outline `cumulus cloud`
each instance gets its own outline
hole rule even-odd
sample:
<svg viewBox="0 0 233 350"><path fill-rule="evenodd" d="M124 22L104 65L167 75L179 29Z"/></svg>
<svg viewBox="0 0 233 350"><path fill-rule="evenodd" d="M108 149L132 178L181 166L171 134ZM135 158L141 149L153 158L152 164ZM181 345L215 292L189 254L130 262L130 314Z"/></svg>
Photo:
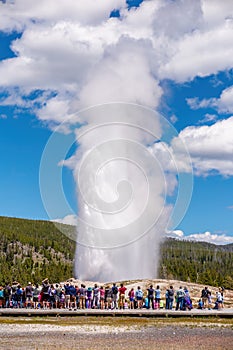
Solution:
<svg viewBox="0 0 233 350"><path fill-rule="evenodd" d="M173 139L170 145L159 142L150 147L150 151L159 159L163 168L164 169L171 172L191 172L190 161L188 155L190 155L195 175L200 176L205 176L218 173L224 176L233 176L233 163L232 159L233 155L233 140L232 136L233 132L233 117L228 117L230 118L218 121L209 126L205 125L201 126L193 126L187 127L180 132L178 136ZM185 144L189 153L184 153L184 144Z"/></svg>
<svg viewBox="0 0 233 350"><path fill-rule="evenodd" d="M21 108L28 108L51 127L67 120L82 108L107 102L120 101L136 103L154 108L158 106L163 92L159 80L168 78L179 82L189 80L197 76L205 76L233 66L232 60L233 52L232 42L233 24L231 17L233 10L233 4L229 5L214 1L216 8L210 0L196 1L143 1L139 8L128 9L124 0L104 0L99 4L92 0L75 2L70 0L60 2L59 8L54 0L44 0L37 4L29 4L27 0L1 3L0 20L0 29L7 31L17 30L22 32L22 36L11 43L11 48L17 57L0 61L0 84L4 97L0 100L1 105L16 105ZM206 175L214 171L227 176L233 174L232 155L232 118L216 123L211 126L189 127L183 130L170 147L159 142L150 147L162 164L165 170L187 172L192 171L189 160L180 150L180 140L184 140L190 152L196 175ZM221 109L231 109L232 91L230 88L222 93L219 101L213 100L212 104L219 104ZM110 12L116 8L120 9L120 18L109 18ZM187 101L192 108L200 107L199 101L195 99ZM203 107L209 105L209 100L202 100ZM32 98L35 91L39 91L37 95ZM171 120L175 122L177 117L173 116ZM63 132L67 132L67 128L63 127ZM210 117L206 116L206 120L210 121ZM165 147L171 152L165 152Z"/></svg>
<svg viewBox="0 0 233 350"><path fill-rule="evenodd" d="M39 2L29 2L26 0L6 0L4 4L0 2L0 30L23 30L25 26L33 23L61 21L66 20L73 21L77 21L83 24L97 24L107 19L113 9L118 9L126 5L124 0L102 0L98 2L91 0L84 0L74 1L72 0L60 1L58 5L56 0L42 0Z"/></svg>
<svg viewBox="0 0 233 350"><path fill-rule="evenodd" d="M228 236L224 234L217 234L207 231L203 233L196 233L188 235L185 235L183 231L181 230L176 230L172 231L168 231L167 234L168 237L184 240L206 242L218 245L222 245L229 244L233 243L233 238L232 236Z"/></svg>
<svg viewBox="0 0 233 350"><path fill-rule="evenodd" d="M63 120L85 105L121 100L139 103L153 107L157 106L163 91L159 84L159 80L168 78L177 81L186 81L198 76L206 76L232 67L232 47L231 40L233 32L233 26L231 18L233 11L233 4L207 0L199 1L189 1L178 0L174 2L165 0L155 1L143 1L139 7L129 9L124 0L102 0L98 4L92 0L75 2L71 0L60 2L58 7L55 0L44 0L37 4L16 0L0 3L0 29L7 31L17 30L22 32L22 36L11 43L11 48L17 56L0 62L1 86L12 94L17 86L19 96L28 96L32 91L39 90L53 92L53 96L48 94L43 105L34 106L34 111L40 119L60 123L63 115ZM120 18L108 18L113 9L120 9ZM227 94L222 96L222 109L229 99ZM14 104L13 99L6 98L5 104Z"/></svg>
<svg viewBox="0 0 233 350"><path fill-rule="evenodd" d="M213 172L216 172L226 176L233 175L233 164L232 160L233 150L233 140L232 136L233 128L233 117L219 121L210 126L188 127L180 132L179 136L186 144L190 154L193 164L195 173L198 175L207 175ZM174 139L174 143L178 142Z"/></svg>
<svg viewBox="0 0 233 350"><path fill-rule="evenodd" d="M233 86L230 86L222 91L220 96L219 98L215 98L205 99L200 100L196 97L187 99L187 102L190 107L195 110L202 108L212 108L216 109L219 113L224 113L228 114L233 113Z"/></svg>
<svg viewBox="0 0 233 350"><path fill-rule="evenodd" d="M168 62L160 67L159 74L160 78L169 78L179 82L183 82L192 79L196 76L204 77L213 74L215 74L222 70L229 69L232 67L232 62L233 48L231 39L233 34L233 22L229 21L219 28L215 28L208 31L202 31L198 30L191 34L183 37L176 46L174 56L173 54Z"/></svg>

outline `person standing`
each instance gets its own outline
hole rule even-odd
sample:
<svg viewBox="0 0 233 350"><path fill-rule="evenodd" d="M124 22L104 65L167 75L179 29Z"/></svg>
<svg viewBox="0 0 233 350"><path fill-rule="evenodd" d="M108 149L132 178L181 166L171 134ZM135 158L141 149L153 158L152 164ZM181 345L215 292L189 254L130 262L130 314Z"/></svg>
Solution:
<svg viewBox="0 0 233 350"><path fill-rule="evenodd" d="M105 294L105 291L103 286L101 286L99 290L100 296L100 309L104 309Z"/></svg>
<svg viewBox="0 0 233 350"><path fill-rule="evenodd" d="M87 290L85 285L83 284L81 284L79 291L80 305L80 309L85 309L86 307L86 302Z"/></svg>
<svg viewBox="0 0 233 350"><path fill-rule="evenodd" d="M167 289L165 293L165 298L166 302L165 307L166 310L169 310L169 289Z"/></svg>
<svg viewBox="0 0 233 350"><path fill-rule="evenodd" d="M48 278L47 278L42 281L42 286L41 295L42 293L41 299L43 306L43 308L47 308L49 299L50 297L50 286Z"/></svg>
<svg viewBox="0 0 233 350"><path fill-rule="evenodd" d="M209 289L208 292L207 296L208 302L208 310L211 310L212 308L212 297L211 292Z"/></svg>
<svg viewBox="0 0 233 350"><path fill-rule="evenodd" d="M147 310L148 309L150 309L150 305L152 305L152 309L154 309L154 290L153 285L149 285L151 286L147 289L148 295L147 294L148 300Z"/></svg>
<svg viewBox="0 0 233 350"><path fill-rule="evenodd" d="M174 297L174 290L172 285L171 285L168 291L168 302L169 308L171 311L173 307Z"/></svg>
<svg viewBox="0 0 233 350"><path fill-rule="evenodd" d="M185 294L183 289L181 285L180 288L177 290L176 295L176 311L180 309L181 310L183 310L184 304L184 300Z"/></svg>
<svg viewBox="0 0 233 350"><path fill-rule="evenodd" d="M202 290L201 294L201 298L203 303L203 308L205 309L207 307L208 295L208 288L206 287Z"/></svg>
<svg viewBox="0 0 233 350"><path fill-rule="evenodd" d="M98 285L96 284L95 283L93 290L93 308L95 309L99 308L99 301L100 297L99 299L100 294Z"/></svg>
<svg viewBox="0 0 233 350"><path fill-rule="evenodd" d="M220 287L218 292L216 292L216 297L217 301L218 309L223 308L223 297L221 288Z"/></svg>
<svg viewBox="0 0 233 350"><path fill-rule="evenodd" d="M105 309L109 310L110 308L111 310L112 300L112 290L110 286L106 286L105 289Z"/></svg>
<svg viewBox="0 0 233 350"><path fill-rule="evenodd" d="M160 305L161 295L161 291L159 286L158 284L155 290L155 308L159 309Z"/></svg>
<svg viewBox="0 0 233 350"><path fill-rule="evenodd" d="M142 308L143 304L143 292L140 286L138 286L135 294L137 303L137 307L140 309Z"/></svg>
<svg viewBox="0 0 233 350"><path fill-rule="evenodd" d="M127 289L123 284L122 282L119 289L119 308L122 309L124 308L125 298L125 293Z"/></svg>
<svg viewBox="0 0 233 350"><path fill-rule="evenodd" d="M72 284L70 284L69 292L70 294L70 310L71 308L76 309L76 296L77 292L75 286Z"/></svg>
<svg viewBox="0 0 233 350"><path fill-rule="evenodd" d="M131 289L128 294L130 303L129 306L130 309L134 309L135 294L134 289L135 288L131 288Z"/></svg>
<svg viewBox="0 0 233 350"><path fill-rule="evenodd" d="M33 288L30 281L29 283L28 281L28 284L25 289L26 301L26 308L27 308L29 304L31 308L32 306L32 302L33 292Z"/></svg>
<svg viewBox="0 0 233 350"><path fill-rule="evenodd" d="M112 288L112 307L113 309L117 309L118 308L117 306L118 290L118 286L117 288L116 283L113 283Z"/></svg>
<svg viewBox="0 0 233 350"><path fill-rule="evenodd" d="M55 287L56 291L55 296L55 306L57 309L60 305L60 300L62 289L60 285L58 284L56 284Z"/></svg>
<svg viewBox="0 0 233 350"><path fill-rule="evenodd" d="M86 305L87 303L86 307L89 309L92 308L93 293L93 289L92 287L88 287L87 290L87 298Z"/></svg>
<svg viewBox="0 0 233 350"><path fill-rule="evenodd" d="M7 282L4 289L4 305L6 308L10 307L10 302L11 292L11 288L9 283Z"/></svg>
<svg viewBox="0 0 233 350"><path fill-rule="evenodd" d="M68 281L64 286L65 292L65 308L68 309L70 308L70 285Z"/></svg>
<svg viewBox="0 0 233 350"><path fill-rule="evenodd" d="M37 309L38 307L39 299L40 289L38 284L37 283L33 291L33 303L34 309Z"/></svg>

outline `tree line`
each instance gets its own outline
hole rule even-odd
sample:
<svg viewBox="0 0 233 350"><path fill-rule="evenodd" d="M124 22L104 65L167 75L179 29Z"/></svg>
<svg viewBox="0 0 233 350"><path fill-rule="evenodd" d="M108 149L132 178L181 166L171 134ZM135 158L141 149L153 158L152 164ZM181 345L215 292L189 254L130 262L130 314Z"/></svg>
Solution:
<svg viewBox="0 0 233 350"><path fill-rule="evenodd" d="M75 252L75 242L68 237L73 235L75 228L66 224L67 235L62 234L59 230L53 223L48 221L20 219L16 218L0 217L0 286L9 281L18 280L23 284L27 284L28 280L35 284L47 277L53 282L63 281L73 276L73 263ZM184 281L205 284L233 289L233 244L222 246L218 246L203 242L196 242L184 241L168 238L161 245L161 255L158 273L159 278L183 280Z"/></svg>

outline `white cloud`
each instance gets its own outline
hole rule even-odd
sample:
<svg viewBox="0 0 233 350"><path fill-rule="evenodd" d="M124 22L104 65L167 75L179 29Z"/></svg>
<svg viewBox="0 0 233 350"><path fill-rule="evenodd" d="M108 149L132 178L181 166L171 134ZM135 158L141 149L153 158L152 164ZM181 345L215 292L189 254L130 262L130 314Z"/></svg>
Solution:
<svg viewBox="0 0 233 350"><path fill-rule="evenodd" d="M188 235L185 235L183 231L181 230L175 230L173 231L169 231L167 232L167 236L173 238L184 240L194 241L198 241L212 243L218 245L222 245L229 244L233 243L233 236L228 236L224 234L215 234L208 231L207 231L203 233L196 233Z"/></svg>
<svg viewBox="0 0 233 350"><path fill-rule="evenodd" d="M219 245L228 244L233 243L233 236L227 236L224 234L218 235L220 234L213 234L207 231L208 232L202 233L192 234L186 237L185 238L185 239L193 241L202 241L211 243Z"/></svg>
<svg viewBox="0 0 233 350"><path fill-rule="evenodd" d="M174 48L175 53L170 57L169 61L160 67L159 72L159 76L162 78L169 78L179 82L190 80L197 76L203 77L218 73L219 71L229 69L232 67L232 63L233 47L232 43L233 29L233 21L225 22L221 27L220 27L205 31L197 30L193 33L183 36Z"/></svg>
<svg viewBox="0 0 233 350"><path fill-rule="evenodd" d="M55 222L68 225L77 226L77 216L72 214L70 215L68 215L63 218L58 218L51 221Z"/></svg>
<svg viewBox="0 0 233 350"><path fill-rule="evenodd" d="M9 94L1 101L2 105L14 105L33 110L41 120L54 124L62 122L82 107L113 101L133 102L153 107L158 106L163 91L158 81L162 78L169 78L179 81L189 80L196 76L205 76L233 66L233 47L232 42L233 22L230 18L233 12L233 6L214 1L215 5L209 0L197 1L144 1L139 8L126 9L125 1L117 0L104 0L98 5L93 1L62 1L57 8L55 0L41 1L39 5L30 4L25 0L17 0L12 4L1 4L0 21L2 29L11 29L20 26L23 31L23 36L12 43L12 49L18 56L0 62L0 73L2 90L7 89ZM179 135L186 143L193 161L196 174L203 175L216 171L224 175L233 175L232 154L232 118L209 126L189 127L183 130ZM223 91L219 99L204 99L200 101L196 98L187 100L190 107L195 108L214 106L219 110L229 112L233 110L233 87ZM163 157L167 167L174 170L177 166L179 171L191 171L187 160L179 152L179 143L177 138L171 145L177 149L176 156L171 152L171 158ZM121 19L109 18L110 10L121 7ZM163 144L155 144L153 152L163 154ZM44 91L32 102L30 93L36 90ZM216 117L208 114L200 123L213 122ZM176 117L172 115L172 121L176 122Z"/></svg>
<svg viewBox="0 0 233 350"><path fill-rule="evenodd" d="M203 20L202 15L203 15L202 11L201 0L192 1L194 0L177 0L175 1L161 1L160 6L154 15L153 28L155 36L159 33L167 37L179 40L181 37L189 33L191 34L192 32L202 25Z"/></svg>
<svg viewBox="0 0 233 350"><path fill-rule="evenodd" d="M179 136L185 143L192 159L194 170L197 175L206 175L210 174L214 171L226 176L233 175L233 164L232 160L233 152L233 140L232 136L233 132L233 117L219 121L210 126L188 127L180 132ZM174 139L174 143L178 142L178 139Z"/></svg>
<svg viewBox="0 0 233 350"><path fill-rule="evenodd" d="M212 114L206 113L203 119L199 120L199 124L203 124L211 122L216 122L216 121L218 117L216 114Z"/></svg>
<svg viewBox="0 0 233 350"><path fill-rule="evenodd" d="M38 2L31 2L27 0L16 0L12 1L8 0L6 4L0 3L0 29L7 30L11 29L22 30L25 25L29 25L32 23L48 22L49 23L62 20L67 20L77 22L77 21L83 24L96 24L100 23L108 18L110 13L113 9L117 9L126 6L124 0L103 0L99 1L91 0L83 0L75 1L71 0L59 1L59 7L56 0L41 0Z"/></svg>
<svg viewBox="0 0 233 350"><path fill-rule="evenodd" d="M181 230L173 230L171 231L167 231L166 236L167 234L167 237L182 239L184 236L184 232Z"/></svg>
<svg viewBox="0 0 233 350"><path fill-rule="evenodd" d="M18 56L0 62L1 86L11 91L15 87L19 87L19 93L24 96L37 89L54 91L57 97L45 97L45 101L52 99L51 103L44 104L42 112L35 111L41 120L50 120L60 122L83 105L120 100L139 103L156 107L163 91L159 86L159 78L170 78L179 81L189 80L196 76L203 76L232 67L232 47L231 40L233 29L231 18L233 5L218 2L213 4L210 0L196 1L189 0L185 1L179 0L175 2L165 0L155 1L143 1L139 8L128 10L124 0L103 0L99 3L93 0L67 1L61 0L58 7L55 0L43 0L36 4L31 4L24 0L15 0L14 3L1 4L0 19L0 29L11 31L16 28L23 31L23 36L12 43L12 49ZM121 19L109 18L109 14L113 8L120 8ZM9 98L4 103L14 103Z"/></svg>
<svg viewBox="0 0 233 350"><path fill-rule="evenodd" d="M7 115L5 114L0 114L0 119L7 119Z"/></svg>
<svg viewBox="0 0 233 350"><path fill-rule="evenodd" d="M203 1L202 2L202 6L203 16L205 23L206 26L211 28L216 27L218 27L223 21L228 19L232 19L233 13L233 6L232 1L228 1L228 0L224 1L214 0L205 0Z"/></svg>
<svg viewBox="0 0 233 350"><path fill-rule="evenodd" d="M190 107L191 108L195 110L202 108L212 108L216 109L219 113L233 113L233 86L231 86L223 90L219 98L215 98L205 99L200 100L196 97L187 99L187 102Z"/></svg>
<svg viewBox="0 0 233 350"><path fill-rule="evenodd" d="M218 173L224 176L232 176L233 174L233 121L233 117L216 122L209 126L205 125L201 126L193 126L187 127L181 131L177 137L173 138L170 146L162 142L158 142L151 146L150 150L159 161L164 170L172 173L183 172L191 172L194 170L195 175L201 176L205 176ZM187 147L188 153L184 152L184 145ZM190 157L192 163L193 169L190 166Z"/></svg>

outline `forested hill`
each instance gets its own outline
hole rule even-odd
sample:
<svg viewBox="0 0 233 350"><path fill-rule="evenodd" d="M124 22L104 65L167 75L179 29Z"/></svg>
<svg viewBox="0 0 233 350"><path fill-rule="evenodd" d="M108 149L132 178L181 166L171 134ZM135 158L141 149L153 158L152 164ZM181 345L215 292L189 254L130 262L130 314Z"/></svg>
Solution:
<svg viewBox="0 0 233 350"><path fill-rule="evenodd" d="M46 221L20 219L14 218L0 217L0 285L8 281L19 280L22 284L26 284L29 280L33 282L39 282L47 276L52 282L59 281L63 281L73 276L73 262L75 250L75 242L60 232L52 222ZM233 244L218 246L203 242L197 242L181 241L173 239L167 239L161 246L161 258L159 272L159 278L173 279L201 283L233 289ZM69 233L74 231L74 227L66 225L62 227Z"/></svg>
<svg viewBox="0 0 233 350"><path fill-rule="evenodd" d="M7 281L18 280L23 284L29 281L38 282L47 277L54 281L65 280L73 275L73 261L75 249L75 242L71 240L61 233L52 222L46 221L30 220L4 217L0 217L0 285ZM72 230L72 226L65 225Z"/></svg>
<svg viewBox="0 0 233 350"><path fill-rule="evenodd" d="M233 244L223 245L216 245L205 242L182 241L169 238L165 241L161 247L161 257L159 274L160 278L172 279L176 279L215 286L223 286L229 289L233 289Z"/></svg>

